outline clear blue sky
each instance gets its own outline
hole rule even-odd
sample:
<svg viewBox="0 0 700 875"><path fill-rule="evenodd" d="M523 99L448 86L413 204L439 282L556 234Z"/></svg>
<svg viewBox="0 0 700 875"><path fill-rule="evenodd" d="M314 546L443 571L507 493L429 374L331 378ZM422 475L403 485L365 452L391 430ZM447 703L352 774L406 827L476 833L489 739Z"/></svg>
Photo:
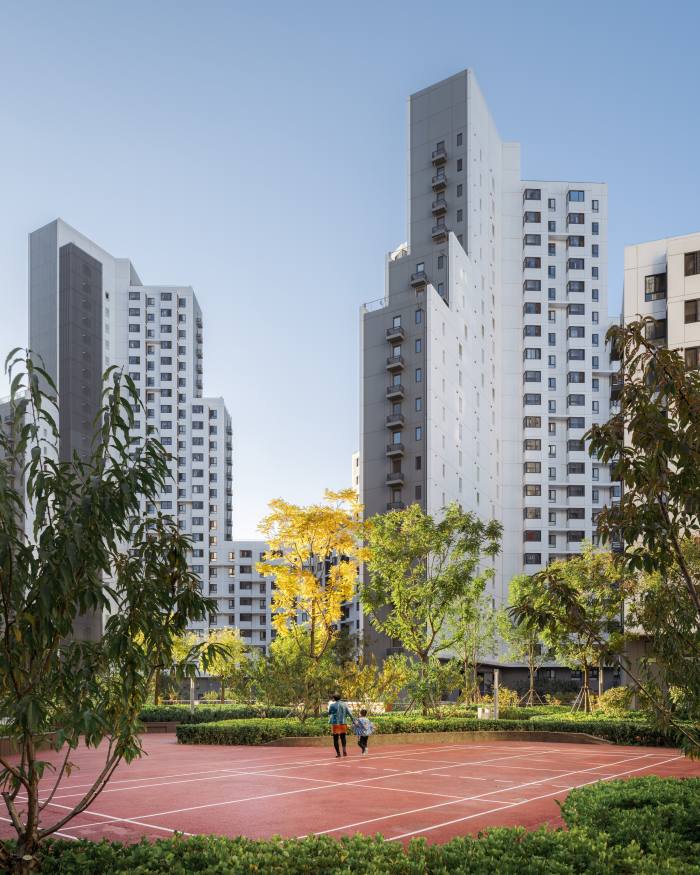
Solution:
<svg viewBox="0 0 700 875"><path fill-rule="evenodd" d="M384 253L405 239L405 129L406 95L467 66L475 70L503 137L521 141L524 176L605 180L610 184L610 309L619 310L623 245L698 230L700 125L698 47L700 8L696 2L477 2L466 0L379 2L96 2L3 2L0 24L0 184L1 352L26 341L26 234L59 215L114 254L131 257L144 282L192 284L205 312L205 393L225 396L234 422L235 536L252 536L269 499L279 495L303 503L350 482L350 457L358 442L358 306L383 294Z"/></svg>

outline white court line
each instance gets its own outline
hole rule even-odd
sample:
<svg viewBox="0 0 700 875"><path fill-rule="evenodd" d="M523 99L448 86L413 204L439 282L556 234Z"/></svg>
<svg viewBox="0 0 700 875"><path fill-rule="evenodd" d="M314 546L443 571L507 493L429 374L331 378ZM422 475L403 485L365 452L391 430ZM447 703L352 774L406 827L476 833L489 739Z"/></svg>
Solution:
<svg viewBox="0 0 700 875"><path fill-rule="evenodd" d="M387 840L392 841L399 840L472 819L505 810L505 808L497 808L485 811L420 829L411 831L398 836L392 837ZM575 784L568 788L570 790L618 777L642 771L655 765L659 765L677 760L683 758L683 756L676 756L655 764L648 764L642 767L636 769L628 770L603 778L599 778L580 784ZM554 792L545 794L522 801L518 801L507 803L507 807L517 807L521 805L558 795Z"/></svg>
<svg viewBox="0 0 700 875"><path fill-rule="evenodd" d="M472 801L504 792L512 792L528 786L544 783L549 779L541 779L537 781L528 782L514 786L473 796L463 797L458 800L390 814L316 832L314 835L323 835L385 820L423 812L463 802ZM622 764L643 758L647 758L645 754L640 756L619 760L617 764ZM571 775L583 773L592 769L582 770L578 769L567 773ZM497 800L488 800L492 803Z"/></svg>
<svg viewBox="0 0 700 875"><path fill-rule="evenodd" d="M69 839L76 840L76 837L71 835L67 833L64 833L60 831L56 831L50 835L55 835L60 837ZM4 817L0 817L0 821L9 822L7 823L12 823L11 819Z"/></svg>
<svg viewBox="0 0 700 875"><path fill-rule="evenodd" d="M82 814L102 818L104 823L113 822L117 821L171 833L177 832L187 836L195 836L196 834L183 831L162 826L144 823L138 820L126 818L116 818L108 815L86 810L80 813ZM100 825L100 823L89 823L71 827L67 826L64 828L74 830L87 828ZM51 802L50 806L70 811L73 807Z"/></svg>
<svg viewBox="0 0 700 875"><path fill-rule="evenodd" d="M305 788L247 797L231 800L204 804L166 811L140 815L138 820L136 819L108 815L101 813L85 810L84 814L105 818L105 822L114 822L131 823L143 826L151 826L142 822L147 819L209 808L224 806L300 794L325 789L332 786L344 787L357 786L368 789L374 789L366 786L371 782L386 779L385 774L375 777L358 779L354 781L343 781L316 787ZM501 757L468 763L461 763L460 766L471 765L484 765L509 759L519 758L525 754L517 754L510 757ZM432 767L431 769L405 771L394 774L390 777L401 777L407 775L422 774L437 771ZM64 808L68 807L53 802L49 805ZM176 831L168 829L169 833Z"/></svg>

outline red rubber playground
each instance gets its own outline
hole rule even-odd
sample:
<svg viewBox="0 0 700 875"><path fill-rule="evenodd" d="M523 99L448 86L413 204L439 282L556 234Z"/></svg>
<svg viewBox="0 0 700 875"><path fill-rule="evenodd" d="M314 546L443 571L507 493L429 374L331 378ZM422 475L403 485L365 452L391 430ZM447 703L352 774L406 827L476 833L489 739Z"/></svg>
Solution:
<svg viewBox="0 0 700 875"><path fill-rule="evenodd" d="M700 776L700 763L688 760L674 749L518 741L382 746L363 758L353 745L347 758L336 760L329 739L327 747L264 747L178 746L173 735L145 736L146 756L130 765L122 765L89 810L72 820L60 833L61 837L135 841L144 836L152 838L207 833L255 838L382 833L389 840L406 841L421 835L433 843L496 826L559 824L557 800L563 800L571 789L600 781L652 774L663 776ZM101 753L84 749L74 752L75 769L43 812L46 823L54 821L77 803L101 765ZM2 818L1 835L11 835L7 818Z"/></svg>

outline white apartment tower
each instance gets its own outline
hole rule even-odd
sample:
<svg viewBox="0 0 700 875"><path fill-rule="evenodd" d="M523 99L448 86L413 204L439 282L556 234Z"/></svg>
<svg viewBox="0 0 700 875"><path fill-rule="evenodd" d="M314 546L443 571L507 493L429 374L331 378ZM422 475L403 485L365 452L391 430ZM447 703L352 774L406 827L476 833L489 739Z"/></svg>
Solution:
<svg viewBox="0 0 700 875"><path fill-rule="evenodd" d="M605 183L522 181L519 144L502 141L473 73L469 69L414 94L409 99L409 190L408 241L387 257L385 298L361 308L361 496L367 516L417 502L432 515L454 501L485 519L498 518L504 525L503 548L489 592L496 607L506 601L509 582L516 573L536 571L552 559L578 552L581 540L594 538L596 513L609 499L612 486L607 468L591 462L582 439L590 423L608 419L611 367L604 340L607 327L607 189ZM370 647L382 658L392 645L378 637Z"/></svg>

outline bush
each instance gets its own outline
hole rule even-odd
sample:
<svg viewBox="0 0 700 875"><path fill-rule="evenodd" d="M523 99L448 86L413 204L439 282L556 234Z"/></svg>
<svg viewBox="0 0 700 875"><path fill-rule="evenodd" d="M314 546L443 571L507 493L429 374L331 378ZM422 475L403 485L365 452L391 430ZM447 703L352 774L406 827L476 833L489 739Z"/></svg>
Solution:
<svg viewBox="0 0 700 875"><path fill-rule="evenodd" d="M591 719L587 720L538 719L518 720L479 720L472 718L453 718L438 719L419 717L385 715L372 718L378 734L395 734L421 732L527 731L585 732L615 743L632 745L636 744L666 746L676 743L674 737L646 724L620 720ZM303 723L295 719L239 719L192 725L179 725L176 729L178 742L185 744L226 744L259 745L286 737L320 737L330 732L327 720L323 718L308 720Z"/></svg>
<svg viewBox="0 0 700 875"><path fill-rule="evenodd" d="M696 778L684 780L643 778L601 784L572 791L561 809L569 830L498 828L476 837L464 836L442 845L413 840L407 848L379 837L353 836L336 840L326 836L303 839L259 841L208 836L150 841L144 839L136 845L90 841L50 842L42 860L41 875L187 875L196 871L226 875L308 875L420 875L494 875L537 875L587 873L599 875L700 875L698 834L700 783Z"/></svg>
<svg viewBox="0 0 700 875"><path fill-rule="evenodd" d="M598 698L598 710L605 715L610 717L625 716L629 711L633 695L633 691L630 687L624 686L609 688Z"/></svg>
<svg viewBox="0 0 700 875"><path fill-rule="evenodd" d="M191 724L215 722L221 720L231 720L270 717L289 717L293 710L288 707L237 704L233 705L219 705L218 704L197 705L192 713L188 705L171 705L151 706L144 708L140 714L140 721L145 722L174 722Z"/></svg>

